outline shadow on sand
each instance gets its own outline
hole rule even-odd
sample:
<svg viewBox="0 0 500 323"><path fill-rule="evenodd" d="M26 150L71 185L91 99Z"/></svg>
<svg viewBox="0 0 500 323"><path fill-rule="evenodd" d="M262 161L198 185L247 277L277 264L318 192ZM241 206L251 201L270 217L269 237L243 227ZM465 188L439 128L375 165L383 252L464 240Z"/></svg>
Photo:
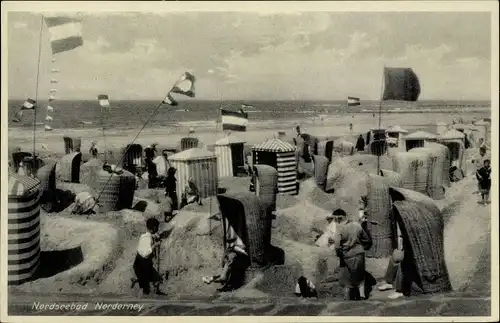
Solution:
<svg viewBox="0 0 500 323"><path fill-rule="evenodd" d="M47 278L74 267L83 262L84 256L82 250L80 246L74 248L62 250L50 251L42 251L40 257L40 263L36 277L36 279L43 278Z"/></svg>

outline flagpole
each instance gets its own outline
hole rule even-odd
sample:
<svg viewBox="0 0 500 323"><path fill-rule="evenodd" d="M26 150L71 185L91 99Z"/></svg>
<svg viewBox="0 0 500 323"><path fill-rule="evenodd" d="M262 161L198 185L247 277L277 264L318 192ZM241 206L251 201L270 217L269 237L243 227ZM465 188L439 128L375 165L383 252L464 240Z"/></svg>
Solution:
<svg viewBox="0 0 500 323"><path fill-rule="evenodd" d="M101 104L101 120L102 132L104 144L104 162L107 163L107 152L106 141L105 132L104 119L103 115L104 111L104 108Z"/></svg>
<svg viewBox="0 0 500 323"><path fill-rule="evenodd" d="M40 71L41 53L42 44L43 22L43 13L41 16L41 23L39 37L39 46L38 53L37 72L36 81L35 102L34 110L33 129L33 159L35 163L36 143L36 126L37 108L38 100L39 78Z"/></svg>
<svg viewBox="0 0 500 323"><path fill-rule="evenodd" d="M382 76L381 87L381 91L379 103L379 112L378 125L378 129L380 132L381 125L381 121L382 121L381 117L382 111L382 100L384 85L384 75L385 67L384 65ZM381 174L380 173L380 155L381 154L377 153L377 175Z"/></svg>

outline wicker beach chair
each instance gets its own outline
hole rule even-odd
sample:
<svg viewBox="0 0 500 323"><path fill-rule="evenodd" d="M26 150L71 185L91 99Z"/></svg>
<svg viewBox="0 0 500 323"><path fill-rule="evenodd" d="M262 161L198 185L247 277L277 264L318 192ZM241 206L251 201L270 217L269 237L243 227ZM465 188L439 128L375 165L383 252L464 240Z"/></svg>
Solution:
<svg viewBox="0 0 500 323"><path fill-rule="evenodd" d="M121 149L121 155L123 156L121 166L122 168L135 175L139 173L142 168L143 164L143 149L142 145L138 144L130 144Z"/></svg>
<svg viewBox="0 0 500 323"><path fill-rule="evenodd" d="M429 170L427 184L427 194L432 198L436 200L444 199L445 195L445 185L443 175L449 179L449 162L446 161L447 157L446 152L447 148L441 145L445 149L441 150L439 147L431 146L415 148L410 150L410 152L413 152L425 154L428 156L428 166Z"/></svg>
<svg viewBox="0 0 500 323"><path fill-rule="evenodd" d="M29 157L33 155L32 154L28 152L22 151L19 151L12 153L12 164L14 172L17 173L19 170L20 165L23 161L25 157Z"/></svg>
<svg viewBox="0 0 500 323"><path fill-rule="evenodd" d="M401 175L403 182L403 187L407 189L414 190L423 194L427 194L427 190L429 173L429 154L425 152L412 152L398 152L394 157L394 170Z"/></svg>
<svg viewBox="0 0 500 323"><path fill-rule="evenodd" d="M34 158L31 156L27 156L23 158L23 168L24 166L25 175L32 177L36 176L37 171L42 167L46 164L45 163L42 159L37 156Z"/></svg>
<svg viewBox="0 0 500 323"><path fill-rule="evenodd" d="M59 161L56 166L56 178L61 181L66 182L75 183L79 183L80 171L82 156L81 152L74 152L63 156Z"/></svg>
<svg viewBox="0 0 500 323"><path fill-rule="evenodd" d="M37 177L40 182L40 189L42 194L40 198L40 204L42 208L47 212L52 212L54 205L56 201L56 162L52 162L45 165L39 169L37 173Z"/></svg>
<svg viewBox="0 0 500 323"><path fill-rule="evenodd" d="M379 156L385 155L387 152L387 141L384 139L379 139L381 140L376 140L370 143L370 152L372 155Z"/></svg>
<svg viewBox="0 0 500 323"><path fill-rule="evenodd" d="M442 218L438 207L433 199L426 195L415 191L403 188L395 187L389 187L389 193L391 197L392 202L399 201L411 201L416 202L425 207L431 210L437 217Z"/></svg>
<svg viewBox="0 0 500 323"><path fill-rule="evenodd" d="M219 205L222 216L231 226L239 237L240 237L247 248L247 252L250 258L250 276L253 276L258 270L266 267L268 258L266 254L270 247L271 220L266 214L265 206L259 197L249 192L239 192L237 193L229 193L217 195ZM247 277L248 280L253 277Z"/></svg>
<svg viewBox="0 0 500 323"><path fill-rule="evenodd" d="M266 209L267 216L272 217L272 213L276 210L276 195L278 192L278 171L273 167L266 165L253 165L253 169L255 188L255 192L257 196L259 196Z"/></svg>
<svg viewBox="0 0 500 323"><path fill-rule="evenodd" d="M389 186L398 187L403 187L403 182L402 178L400 174L391 170L381 169L380 171L380 175L384 178Z"/></svg>
<svg viewBox="0 0 500 323"><path fill-rule="evenodd" d="M430 208L425 204L409 199L404 200L397 200L393 202L393 210L396 219L402 231L403 237L411 247L411 251L419 277L416 282L424 293L437 293L450 292L452 287L445 259L444 248L444 223L438 208Z"/></svg>
<svg viewBox="0 0 500 323"><path fill-rule="evenodd" d="M81 138L74 138L66 136L63 137L65 148L65 154L69 154L75 152L81 152Z"/></svg>
<svg viewBox="0 0 500 323"><path fill-rule="evenodd" d="M314 169L314 175L316 183L321 190L324 191L326 190L326 184L328 169L330 162L328 158L323 156L313 155Z"/></svg>
<svg viewBox="0 0 500 323"><path fill-rule="evenodd" d="M112 174L101 169L97 174L97 178L95 188L96 193L100 195L98 202L101 212L117 211L123 209L132 207L133 199L136 186L136 178L132 173L125 171L119 175L114 173Z"/></svg>
<svg viewBox="0 0 500 323"><path fill-rule="evenodd" d="M392 205L389 190L389 186L384 178L377 175L369 174L367 177L367 202L366 209L369 220L376 221L377 224L368 223L368 227L372 235L373 243L372 247L366 252L367 257L374 258L382 258L390 256L392 254L395 243L395 223L392 216Z"/></svg>
<svg viewBox="0 0 500 323"><path fill-rule="evenodd" d="M186 137L181 139L181 151L187 150L193 148L198 148L199 143L199 139L198 138L190 137Z"/></svg>
<svg viewBox="0 0 500 323"><path fill-rule="evenodd" d="M318 155L321 156L327 157L329 161L331 161L333 152L334 141L332 140L323 140L325 141L320 141L318 144Z"/></svg>

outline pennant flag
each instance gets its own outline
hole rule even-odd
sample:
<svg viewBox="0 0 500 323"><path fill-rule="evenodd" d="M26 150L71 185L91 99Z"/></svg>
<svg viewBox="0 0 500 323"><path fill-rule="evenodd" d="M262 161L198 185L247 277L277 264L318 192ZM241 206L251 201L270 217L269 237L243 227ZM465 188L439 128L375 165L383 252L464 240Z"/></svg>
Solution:
<svg viewBox="0 0 500 323"><path fill-rule="evenodd" d="M98 95L98 100L101 107L105 108L109 108L110 106L109 98L108 95L103 94L99 94L101 95Z"/></svg>
<svg viewBox="0 0 500 323"><path fill-rule="evenodd" d="M51 121L54 119L50 116L46 116L45 120L47 121Z"/></svg>
<svg viewBox="0 0 500 323"><path fill-rule="evenodd" d="M57 91L57 89L50 89L49 93L56 93Z"/></svg>
<svg viewBox="0 0 500 323"><path fill-rule="evenodd" d="M223 130L227 130L245 132L248 124L248 113L241 111L236 111L226 110L221 108L221 116L222 126Z"/></svg>
<svg viewBox="0 0 500 323"><path fill-rule="evenodd" d="M189 97L195 97L195 76L187 72L186 71L177 82L174 86L171 91L173 93L177 93L185 95Z"/></svg>
<svg viewBox="0 0 500 323"><path fill-rule="evenodd" d="M384 89L382 97L383 101L387 100L410 101L417 101L421 91L420 83L418 78L414 71L410 68L397 68L389 67L384 69Z"/></svg>
<svg viewBox="0 0 500 323"><path fill-rule="evenodd" d="M32 99L28 98L23 104L21 107L21 110L28 110L35 109L36 107L36 101Z"/></svg>
<svg viewBox="0 0 500 323"><path fill-rule="evenodd" d="M242 111L244 109L254 109L254 106L250 105L242 104L241 107Z"/></svg>
<svg viewBox="0 0 500 323"><path fill-rule="evenodd" d="M351 97L349 96L347 100L347 105L350 106L359 106L360 104L360 99L355 97Z"/></svg>
<svg viewBox="0 0 500 323"><path fill-rule="evenodd" d="M46 144L42 143L41 146L44 150L48 151L48 146Z"/></svg>
<svg viewBox="0 0 500 323"><path fill-rule="evenodd" d="M179 103L172 98L171 93L168 93L164 100L163 99L162 103L171 105L172 106L177 106L178 104Z"/></svg>
<svg viewBox="0 0 500 323"><path fill-rule="evenodd" d="M49 105L49 106L46 107L47 112L53 112L54 110L54 108L53 107Z"/></svg>
<svg viewBox="0 0 500 323"><path fill-rule="evenodd" d="M52 53L55 54L71 50L83 45L83 40L81 30L81 24L80 20L74 18L66 17L45 17L45 22L48 28L51 35L51 41Z"/></svg>
<svg viewBox="0 0 500 323"><path fill-rule="evenodd" d="M50 72L54 73L58 73L61 71L57 68L54 68L50 70L52 71Z"/></svg>
<svg viewBox="0 0 500 323"><path fill-rule="evenodd" d="M44 130L47 131L52 131L53 130L52 127L51 127L48 125L44 125Z"/></svg>
<svg viewBox="0 0 500 323"><path fill-rule="evenodd" d="M23 115L23 111L21 110L19 110L15 115L12 120L13 122L20 123Z"/></svg>
<svg viewBox="0 0 500 323"><path fill-rule="evenodd" d="M55 100L55 95L51 94L49 96L49 101L51 101Z"/></svg>
<svg viewBox="0 0 500 323"><path fill-rule="evenodd" d="M58 80L56 79L51 79L50 83L51 82L53 84L57 84L58 82Z"/></svg>
<svg viewBox="0 0 500 323"><path fill-rule="evenodd" d="M53 64L55 61L56 63L56 58L54 56L52 59Z"/></svg>

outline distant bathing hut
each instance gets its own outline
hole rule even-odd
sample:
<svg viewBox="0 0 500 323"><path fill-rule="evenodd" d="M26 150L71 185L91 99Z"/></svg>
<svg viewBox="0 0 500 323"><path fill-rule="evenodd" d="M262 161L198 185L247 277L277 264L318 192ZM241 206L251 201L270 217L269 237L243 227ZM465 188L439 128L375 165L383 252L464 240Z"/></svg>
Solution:
<svg viewBox="0 0 500 323"><path fill-rule="evenodd" d="M8 235L7 240L8 248L8 285L18 285L31 280L36 273L40 263L40 239L41 235L40 230L40 207L39 203L40 193L40 181L37 179L9 172L8 177L8 218L7 222L8 228Z"/></svg>
<svg viewBox="0 0 500 323"><path fill-rule="evenodd" d="M190 178L198 190L200 199L216 195L218 186L217 165L217 156L212 152L198 148L192 148L170 156L169 160L171 164L177 171L175 176L177 180L177 185L176 189L179 197L184 193L186 187ZM179 204L182 200L179 198Z"/></svg>
<svg viewBox="0 0 500 323"><path fill-rule="evenodd" d="M433 142L437 141L438 137L438 136L427 132L421 131L417 131L415 132L404 136L404 145L406 151L408 151L414 148L423 147L424 147L426 141Z"/></svg>
<svg viewBox="0 0 500 323"><path fill-rule="evenodd" d="M402 128L398 125L394 126L393 126L386 130L387 143L389 147L400 147L400 143L402 143L404 135L408 134L408 131Z"/></svg>
<svg viewBox="0 0 500 323"><path fill-rule="evenodd" d="M101 169L96 176L96 181L91 188L94 189L97 194L100 194L99 200L100 210L102 212L117 211L122 209L131 208L136 187L136 179L134 175L127 171L123 171L119 174L106 171Z"/></svg>
<svg viewBox="0 0 500 323"><path fill-rule="evenodd" d="M185 137L181 139L181 151L187 150L193 148L198 148L199 144L199 139L194 137Z"/></svg>
<svg viewBox="0 0 500 323"><path fill-rule="evenodd" d="M66 136L63 137L64 143L64 148L65 154L69 154L73 152L80 152L81 150L81 138L74 138Z"/></svg>
<svg viewBox="0 0 500 323"><path fill-rule="evenodd" d="M143 149L142 145L138 144L129 144L121 150L121 155L124 155L121 166L122 168L135 175L142 169L143 163Z"/></svg>
<svg viewBox="0 0 500 323"><path fill-rule="evenodd" d="M236 176L239 172L244 170L245 165L245 161L244 148L245 141L231 134L227 136L216 141L214 149L215 153L217 157L217 169L219 178Z"/></svg>
<svg viewBox="0 0 500 323"><path fill-rule="evenodd" d="M438 135L442 135L443 134L447 131L448 131L448 124L443 122L438 122L436 125L437 128L436 131Z"/></svg>
<svg viewBox="0 0 500 323"><path fill-rule="evenodd" d="M290 144L277 139L272 139L257 145L252 148L253 165L264 164L276 168L278 172L278 192L281 193L297 194L297 166L295 154L296 148Z"/></svg>

